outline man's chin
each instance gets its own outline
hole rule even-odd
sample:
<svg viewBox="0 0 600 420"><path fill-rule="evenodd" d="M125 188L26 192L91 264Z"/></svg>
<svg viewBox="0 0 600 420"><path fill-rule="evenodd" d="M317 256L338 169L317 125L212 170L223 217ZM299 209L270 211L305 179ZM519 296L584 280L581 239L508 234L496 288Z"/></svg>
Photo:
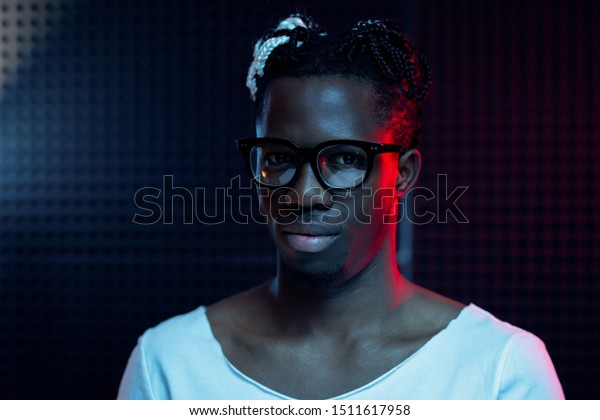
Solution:
<svg viewBox="0 0 600 420"><path fill-rule="evenodd" d="M320 264L314 261L305 261L299 262L295 261L291 264L284 260L283 264L285 265L284 270L286 275L286 279L297 288L304 291L315 295L324 296L335 295L340 288L344 283L343 266L337 266L333 264Z"/></svg>

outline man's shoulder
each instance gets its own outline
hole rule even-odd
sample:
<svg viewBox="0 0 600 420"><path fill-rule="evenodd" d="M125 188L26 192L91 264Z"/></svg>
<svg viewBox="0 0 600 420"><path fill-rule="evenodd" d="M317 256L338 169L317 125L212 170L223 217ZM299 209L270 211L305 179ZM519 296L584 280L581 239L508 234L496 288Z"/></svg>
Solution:
<svg viewBox="0 0 600 420"><path fill-rule="evenodd" d="M209 306L201 306L189 312L174 316L161 322L155 326L146 330L142 337L145 342L153 347L175 343L196 342L210 340L214 340L215 330L220 330L227 326L235 326L243 329L245 325L253 319L252 313L260 303L258 297L260 286L254 288L215 303Z"/></svg>
<svg viewBox="0 0 600 420"><path fill-rule="evenodd" d="M523 347L544 347L542 341L532 333L502 320L476 305L472 303L463 308L455 319L451 321L444 332L436 342L443 347L443 352L449 357L453 357L468 364L481 362L483 360L494 360L499 361L503 360L511 353L520 352Z"/></svg>
<svg viewBox="0 0 600 420"><path fill-rule="evenodd" d="M212 339L212 335L206 319L206 309L203 305L191 311L169 318L152 327L147 329L139 339L139 345L146 351L151 351L158 354L170 352L175 345L180 350Z"/></svg>
<svg viewBox="0 0 600 420"><path fill-rule="evenodd" d="M534 337L531 333L507 322L501 320L489 312L472 303L467 305L455 301L423 288L417 288L417 292L413 312L422 324L419 328L427 328L433 331L441 331L446 330L452 334L447 334L446 337L455 337L463 343L470 341L477 342L484 346L488 345L501 346L518 337Z"/></svg>
<svg viewBox="0 0 600 420"><path fill-rule="evenodd" d="M476 335L481 339L485 338L492 341L501 342L506 342L520 338L537 338L531 333L523 329L508 322L501 320L489 312L474 304L471 304L465 308L462 325L465 330L470 331L472 336Z"/></svg>

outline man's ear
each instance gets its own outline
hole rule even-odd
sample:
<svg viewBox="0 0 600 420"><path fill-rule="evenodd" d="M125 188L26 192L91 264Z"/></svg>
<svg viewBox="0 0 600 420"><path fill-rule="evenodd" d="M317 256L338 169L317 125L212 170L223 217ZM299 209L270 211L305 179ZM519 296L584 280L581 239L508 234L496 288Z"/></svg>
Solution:
<svg viewBox="0 0 600 420"><path fill-rule="evenodd" d="M414 185L419 175L421 167L421 153L416 149L410 149L399 157L398 168L398 176L396 186L396 194L401 198Z"/></svg>

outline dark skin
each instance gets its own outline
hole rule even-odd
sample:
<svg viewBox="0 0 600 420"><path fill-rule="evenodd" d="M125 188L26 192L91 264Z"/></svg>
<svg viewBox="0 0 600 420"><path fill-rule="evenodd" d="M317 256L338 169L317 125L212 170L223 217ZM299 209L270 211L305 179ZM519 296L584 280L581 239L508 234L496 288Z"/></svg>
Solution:
<svg viewBox="0 0 600 420"><path fill-rule="evenodd" d="M356 389L378 378L408 358L455 319L464 306L409 282L399 273L396 262L396 224L383 222L383 214L393 214L397 198L414 184L420 168L420 154L414 149L400 156L395 153L377 155L370 179L350 197L336 197L320 185L310 166L305 164L293 188L295 194L268 191L261 200L262 211L268 215L269 230L278 250L278 269L276 277L250 290L210 306L207 313L214 334L228 360L244 374L276 392L298 399L322 399L335 397ZM310 147L331 139L350 139L392 144L391 131L373 119L373 88L365 82L330 76L318 78L276 80L269 85L263 116L257 123L257 136L289 139L302 147ZM325 230L331 239L324 249L309 250L298 248L296 238L321 233ZM282 224L279 216L281 209L297 213L301 223ZM321 215L344 214L344 220L331 226L319 224ZM374 202L366 192L376 190L388 192ZM360 223L355 216L359 213L370 216L370 223Z"/></svg>

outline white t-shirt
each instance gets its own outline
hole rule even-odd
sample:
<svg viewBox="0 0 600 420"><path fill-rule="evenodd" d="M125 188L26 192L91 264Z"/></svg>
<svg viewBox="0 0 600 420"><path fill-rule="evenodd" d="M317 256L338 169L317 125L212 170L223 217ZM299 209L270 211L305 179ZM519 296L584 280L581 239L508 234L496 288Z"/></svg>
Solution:
<svg viewBox="0 0 600 420"><path fill-rule="evenodd" d="M463 309L458 317L411 356L386 373L367 384L333 399L388 400L441 399L564 399L564 395L551 360L542 341L532 334L497 319L487 312L472 304ZM199 399L203 400L236 399L260 400L265 399L292 399L287 396L270 389L243 374L227 360L213 334L204 307L200 307L192 312L172 318L144 332L131 355L121 383L118 395L118 399Z"/></svg>

